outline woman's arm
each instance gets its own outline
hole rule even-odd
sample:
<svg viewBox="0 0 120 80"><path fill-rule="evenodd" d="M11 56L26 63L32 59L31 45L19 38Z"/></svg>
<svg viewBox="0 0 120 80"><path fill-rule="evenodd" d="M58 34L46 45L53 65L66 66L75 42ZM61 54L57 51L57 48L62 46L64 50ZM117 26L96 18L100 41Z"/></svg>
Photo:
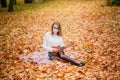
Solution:
<svg viewBox="0 0 120 80"><path fill-rule="evenodd" d="M73 44L73 42L70 42L70 43L61 47L62 46L54 46L51 48L55 49L56 48L58 53L59 52L60 52L65 49L72 46Z"/></svg>
<svg viewBox="0 0 120 80"><path fill-rule="evenodd" d="M72 46L72 45L75 43L71 42L70 43L62 47L64 49L65 49Z"/></svg>
<svg viewBox="0 0 120 80"><path fill-rule="evenodd" d="M61 39L61 44L60 45L61 49L65 49L73 45L73 42L69 42L71 43L65 45L62 38Z"/></svg>
<svg viewBox="0 0 120 80"><path fill-rule="evenodd" d="M62 36L60 39L60 45L56 46L52 46L53 50L53 52L58 52L56 53L60 52L65 49L73 45L73 42L68 43L70 44L65 45L63 42Z"/></svg>
<svg viewBox="0 0 120 80"><path fill-rule="evenodd" d="M52 52L52 48L47 45L47 33L46 33L43 39L43 49L45 49L47 51Z"/></svg>

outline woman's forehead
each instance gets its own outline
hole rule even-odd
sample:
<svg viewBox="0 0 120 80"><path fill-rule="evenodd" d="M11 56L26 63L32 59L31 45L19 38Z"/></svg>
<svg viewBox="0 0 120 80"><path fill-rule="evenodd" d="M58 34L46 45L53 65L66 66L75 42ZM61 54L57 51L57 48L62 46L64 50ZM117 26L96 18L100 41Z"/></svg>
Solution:
<svg viewBox="0 0 120 80"><path fill-rule="evenodd" d="M55 24L53 27L56 28L60 27L59 26Z"/></svg>

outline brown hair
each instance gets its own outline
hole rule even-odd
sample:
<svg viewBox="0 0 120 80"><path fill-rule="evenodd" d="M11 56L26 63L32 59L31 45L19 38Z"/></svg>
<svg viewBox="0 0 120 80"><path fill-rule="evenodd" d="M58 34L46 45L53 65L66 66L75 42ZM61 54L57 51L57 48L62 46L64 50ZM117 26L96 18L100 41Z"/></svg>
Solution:
<svg viewBox="0 0 120 80"><path fill-rule="evenodd" d="M53 36L53 33L54 35L53 30L54 25L57 25L58 27L58 31L57 35L60 36L62 36L61 26L59 22L57 21L55 21L52 25L51 31Z"/></svg>

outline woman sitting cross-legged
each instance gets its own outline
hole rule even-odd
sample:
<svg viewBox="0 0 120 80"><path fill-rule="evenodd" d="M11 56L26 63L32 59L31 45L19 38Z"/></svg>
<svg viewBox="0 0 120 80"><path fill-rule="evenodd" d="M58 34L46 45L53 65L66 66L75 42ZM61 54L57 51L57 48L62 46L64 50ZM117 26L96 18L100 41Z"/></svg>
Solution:
<svg viewBox="0 0 120 80"><path fill-rule="evenodd" d="M48 50L48 55L50 60L52 60L56 58L59 58L72 63L73 64L77 65L78 66L83 66L86 64L84 62L80 62L80 63L76 61L70 57L65 55L64 49L65 49L69 46L65 46L63 42L62 35L61 27L59 22L54 22L52 25L51 32L47 32L44 36L43 43L43 50L44 48L47 52Z"/></svg>

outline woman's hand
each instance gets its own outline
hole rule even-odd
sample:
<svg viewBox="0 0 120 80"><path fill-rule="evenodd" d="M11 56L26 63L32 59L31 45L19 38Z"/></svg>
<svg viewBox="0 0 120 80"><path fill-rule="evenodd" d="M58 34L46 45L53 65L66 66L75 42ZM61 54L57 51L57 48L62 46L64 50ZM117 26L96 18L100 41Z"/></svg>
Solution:
<svg viewBox="0 0 120 80"><path fill-rule="evenodd" d="M57 53L60 52L61 52L61 47L59 46L53 46L52 49L53 47L53 52Z"/></svg>
<svg viewBox="0 0 120 80"><path fill-rule="evenodd" d="M53 47L52 52L57 53L58 53L58 49L56 48L54 48Z"/></svg>
<svg viewBox="0 0 120 80"><path fill-rule="evenodd" d="M63 49L59 46L57 46L58 52L61 52L62 50Z"/></svg>

